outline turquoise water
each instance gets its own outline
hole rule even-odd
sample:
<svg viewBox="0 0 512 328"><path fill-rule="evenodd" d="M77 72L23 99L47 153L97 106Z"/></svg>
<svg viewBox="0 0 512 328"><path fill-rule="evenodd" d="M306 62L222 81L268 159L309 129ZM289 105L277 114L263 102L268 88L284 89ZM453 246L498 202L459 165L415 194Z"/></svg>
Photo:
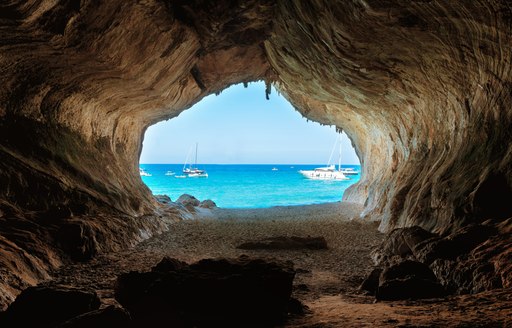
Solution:
<svg viewBox="0 0 512 328"><path fill-rule="evenodd" d="M201 200L212 199L219 207L228 208L261 208L275 206L300 205L313 204L340 201L345 190L360 179L360 174L349 176L350 180L342 181L331 181L311 180L304 177L297 171L311 169L324 165L218 165L208 164L198 166L208 172L209 178L177 178L165 175L166 171L172 171L181 176L183 164L140 164L141 168L153 176L141 176L142 180L152 191L156 195L164 194L175 200L184 193L190 194ZM360 172L360 165L342 165L343 168L353 168ZM274 166L278 171L273 171Z"/></svg>

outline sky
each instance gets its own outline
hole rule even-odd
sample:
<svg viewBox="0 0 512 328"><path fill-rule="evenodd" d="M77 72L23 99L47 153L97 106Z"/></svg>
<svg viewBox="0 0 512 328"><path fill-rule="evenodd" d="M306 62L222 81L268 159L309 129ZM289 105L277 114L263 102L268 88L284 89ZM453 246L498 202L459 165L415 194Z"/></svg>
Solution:
<svg viewBox="0 0 512 328"><path fill-rule="evenodd" d="M308 121L297 112L290 103L273 89L269 100L265 100L265 86L263 82L252 83L246 88L241 84L230 87L217 96L213 95L206 97L192 107L171 120L160 122L148 128L145 134L140 163L148 164L184 163L190 149L198 143L198 163L203 164L326 164L338 136L334 126L323 126L316 122ZM360 164L348 138L343 132L341 158L342 164ZM337 146L333 162L337 164L339 151Z"/></svg>

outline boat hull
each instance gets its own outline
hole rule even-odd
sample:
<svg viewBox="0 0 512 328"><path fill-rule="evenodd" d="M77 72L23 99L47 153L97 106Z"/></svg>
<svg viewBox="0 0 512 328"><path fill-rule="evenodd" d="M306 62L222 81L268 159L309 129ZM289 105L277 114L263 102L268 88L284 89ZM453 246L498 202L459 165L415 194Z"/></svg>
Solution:
<svg viewBox="0 0 512 328"><path fill-rule="evenodd" d="M206 173L191 173L187 175L188 177L193 178L207 178L208 176L208 174Z"/></svg>
<svg viewBox="0 0 512 328"><path fill-rule="evenodd" d="M298 172L308 179L319 180L332 180L336 181L349 180L349 178L345 176L342 172L338 171L321 171L307 170L303 170Z"/></svg>
<svg viewBox="0 0 512 328"><path fill-rule="evenodd" d="M345 175L357 175L360 173L357 171L343 171L342 169L342 173Z"/></svg>

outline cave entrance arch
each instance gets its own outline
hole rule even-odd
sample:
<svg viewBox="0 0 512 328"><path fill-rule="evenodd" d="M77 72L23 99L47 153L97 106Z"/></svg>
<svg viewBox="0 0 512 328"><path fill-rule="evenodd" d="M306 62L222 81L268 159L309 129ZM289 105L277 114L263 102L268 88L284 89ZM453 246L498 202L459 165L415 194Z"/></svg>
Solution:
<svg viewBox="0 0 512 328"><path fill-rule="evenodd" d="M219 207L234 208L258 208L262 207L315 204L341 201L344 190L360 180L361 169L358 158L347 135L338 131L335 126L327 126L304 119L283 96L274 91L266 101L265 97L266 87L262 81L246 85L239 84L226 89L221 94L208 96L172 120L160 122L152 126L146 131L140 159L141 178L155 195L165 194L175 201L181 194L190 194L201 200L212 199ZM347 176L347 181L324 181L307 179L300 174L299 170L310 170L328 163L338 165L340 159L344 169L348 168L360 173ZM209 178L192 178L182 172L185 164L194 164L196 155L195 150L198 146L197 167L207 172Z"/></svg>

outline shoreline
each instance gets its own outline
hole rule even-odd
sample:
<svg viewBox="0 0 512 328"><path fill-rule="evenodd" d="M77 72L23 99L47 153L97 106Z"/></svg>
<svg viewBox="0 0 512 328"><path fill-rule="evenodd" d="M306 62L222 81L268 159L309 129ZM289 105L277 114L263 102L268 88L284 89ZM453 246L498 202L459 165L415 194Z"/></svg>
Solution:
<svg viewBox="0 0 512 328"><path fill-rule="evenodd" d="M298 220L310 219L313 217L320 219L327 219L349 221L360 218L360 215L363 209L363 205L356 203L337 201L339 202L332 202L316 204L279 206L275 206L262 208L226 208L218 207L211 209L209 214L198 211L196 216L200 219L209 218L223 220L241 219L246 220L254 219L261 220L289 219Z"/></svg>

